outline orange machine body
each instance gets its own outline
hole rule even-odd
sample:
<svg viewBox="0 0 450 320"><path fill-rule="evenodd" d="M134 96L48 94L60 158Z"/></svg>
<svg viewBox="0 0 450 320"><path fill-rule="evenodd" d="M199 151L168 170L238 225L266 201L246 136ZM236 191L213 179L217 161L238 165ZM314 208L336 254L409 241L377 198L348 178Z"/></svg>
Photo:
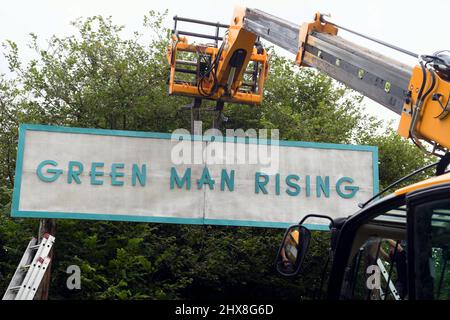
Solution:
<svg viewBox="0 0 450 320"><path fill-rule="evenodd" d="M450 149L450 83L444 80L435 73L435 83L432 89L432 76L429 70L426 71L426 80L422 96L426 91L431 90L424 100L420 110L417 109L419 105L418 101L418 97L423 80L423 74L420 66L415 66L413 71L409 86L409 91L411 96L409 103L405 103L402 114L398 130L399 134L406 138L410 138L410 128L418 138L426 141L438 147ZM415 125L412 125L413 114L412 110L418 110L419 113Z"/></svg>
<svg viewBox="0 0 450 320"><path fill-rule="evenodd" d="M334 26L328 23L322 23L320 17L321 19L321 13L317 12L314 17L314 21L310 23L303 23L299 30L299 50L296 56L295 63L300 66L304 65L303 61L305 46L307 42L307 38L309 34L315 31L329 34L333 35L337 35L338 29Z"/></svg>
<svg viewBox="0 0 450 320"><path fill-rule="evenodd" d="M170 65L170 75L168 83L169 94L234 103L254 105L258 105L262 103L264 83L268 72L268 64L266 50L257 50L255 43L257 39L256 35L242 28L243 12L237 10L223 40L221 48L202 44L188 44L186 37L178 37L174 35L167 51L167 58ZM218 61L217 65L207 76L201 79L197 76L189 81L177 78L178 57L183 55L184 52L195 56L199 54L207 55L211 61ZM231 62L233 55L238 50L245 52L243 61L236 69L232 70ZM199 69L192 69L196 62L192 60L191 68L192 74ZM245 75L251 75L251 84L247 81Z"/></svg>

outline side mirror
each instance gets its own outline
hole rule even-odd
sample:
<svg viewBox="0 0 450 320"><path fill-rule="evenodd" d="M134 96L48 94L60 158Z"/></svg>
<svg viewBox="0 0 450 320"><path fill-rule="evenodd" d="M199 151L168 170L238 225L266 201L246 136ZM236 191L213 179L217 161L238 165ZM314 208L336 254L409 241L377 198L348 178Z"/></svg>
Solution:
<svg viewBox="0 0 450 320"><path fill-rule="evenodd" d="M308 250L311 237L311 231L302 225L295 225L288 228L283 239L278 252L276 260L276 269L281 275L288 276L293 276L299 273L301 265Z"/></svg>

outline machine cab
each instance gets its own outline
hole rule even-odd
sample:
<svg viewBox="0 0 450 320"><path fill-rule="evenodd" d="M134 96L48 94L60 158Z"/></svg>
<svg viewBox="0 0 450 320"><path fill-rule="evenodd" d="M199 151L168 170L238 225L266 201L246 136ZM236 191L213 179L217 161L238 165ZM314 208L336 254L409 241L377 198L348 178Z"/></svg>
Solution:
<svg viewBox="0 0 450 320"><path fill-rule="evenodd" d="M330 222L331 242L329 246L331 260L329 266L324 265L324 269L321 273L324 278L316 282L324 284L324 294L328 299L375 300L450 300L450 212L450 172L404 188L365 207L355 214L342 221L334 221ZM308 219L308 215L299 225L290 226L287 231L279 250L276 261L276 267L279 273L286 276L293 276L302 273L303 264L308 254L308 249L314 240L314 235L302 224ZM288 245L288 239L294 231L298 236L294 249L292 242ZM293 251L296 255L285 256L286 250Z"/></svg>

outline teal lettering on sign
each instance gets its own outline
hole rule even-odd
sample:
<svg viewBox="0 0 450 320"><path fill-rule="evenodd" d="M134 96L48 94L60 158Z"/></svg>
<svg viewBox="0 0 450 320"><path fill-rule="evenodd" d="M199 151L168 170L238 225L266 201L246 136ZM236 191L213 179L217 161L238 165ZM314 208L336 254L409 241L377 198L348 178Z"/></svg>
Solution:
<svg viewBox="0 0 450 320"><path fill-rule="evenodd" d="M342 184L345 183L353 184L354 180L352 178L348 177L343 177L339 179L336 184L336 190L339 196L343 198L348 199L353 198L359 189L359 187L355 186L345 186L343 190L350 191L349 193L343 193L341 187Z"/></svg>
<svg viewBox="0 0 450 320"><path fill-rule="evenodd" d="M292 197L299 196L303 187L305 191L305 197L310 198L315 189L315 198L320 198L324 197L329 199L331 192L331 185L330 176L312 176L316 183L312 192L311 187L311 175L305 175L304 180L298 174L288 174L282 181L282 175L278 173L271 175L265 174L261 172L255 172L255 194L269 194L269 190L278 196L282 196L282 188L284 193ZM91 169L89 173L91 185L103 185L104 181L99 178L108 175L111 177L111 186L125 186L125 170L128 167L123 163L111 163L110 173L105 173L103 169L105 165L103 162L91 162ZM58 163L53 160L44 160L37 165L36 174L41 181L48 182L55 182L65 171L58 168ZM339 198L350 199L354 197L360 188L354 185L354 180L350 177L345 176L338 179L333 185ZM170 168L170 190L177 188L189 190L191 189L192 172L191 168L186 168L181 177L174 166ZM67 165L67 184L82 184L83 174L85 165L78 161L69 161ZM143 187L146 186L147 178L147 168L146 164L139 165L135 163L131 165L131 186L139 185ZM231 170L221 169L220 174L220 191L235 191L235 180L236 170ZM216 181L212 177L208 167L204 166L200 177L196 180L197 188L201 189L206 185L213 191Z"/></svg>
<svg viewBox="0 0 450 320"><path fill-rule="evenodd" d="M204 184L208 184L210 190L213 190L214 188L215 180L212 179L210 175L209 171L207 167L204 167L203 170L201 177L197 181L198 190L202 188Z"/></svg>
<svg viewBox="0 0 450 320"><path fill-rule="evenodd" d="M68 183L71 184L73 180L78 184L81 184L81 179L80 181L79 175L83 172L84 168L83 164L81 162L75 161L70 161L68 165ZM76 171L74 167L78 167Z"/></svg>
<svg viewBox="0 0 450 320"><path fill-rule="evenodd" d="M171 169L170 182L170 189L174 189L176 184L180 189L183 188L183 185L186 184L186 189L190 191L191 185L191 168L187 168L182 178L180 179L176 170L173 166Z"/></svg>
<svg viewBox="0 0 450 320"><path fill-rule="evenodd" d="M276 195L280 195L280 174L276 174L275 179L276 177L275 189Z"/></svg>
<svg viewBox="0 0 450 320"><path fill-rule="evenodd" d="M57 162L52 160L43 160L38 166L36 170L37 175L39 179L45 182L53 182L57 180L62 173L63 171L59 169L48 168L46 171L47 174L50 174L50 176L47 175L47 176L43 174L42 169L43 171L44 166L51 166L55 167L57 166Z"/></svg>
<svg viewBox="0 0 450 320"><path fill-rule="evenodd" d="M317 176L316 179L316 189L317 197L320 198L321 196L322 191L327 199L330 195L330 180L329 176L326 176L325 178L325 182L321 176Z"/></svg>
<svg viewBox="0 0 450 320"><path fill-rule="evenodd" d="M256 172L255 177L255 193L259 194L259 190L260 190L264 193L262 194L268 194L268 193L265 187L268 184L269 180L269 176L265 174L259 173L261 172ZM260 181L261 176L263 179L264 177L264 181Z"/></svg>
<svg viewBox="0 0 450 320"><path fill-rule="evenodd" d="M122 178L126 175L122 172L117 172L117 169L122 169L126 166L122 163L113 163L111 167L111 173L110 171L111 181L111 185L116 186L123 186L125 182L117 180L117 178Z"/></svg>
<svg viewBox="0 0 450 320"><path fill-rule="evenodd" d="M234 191L234 184L235 170L231 170L229 176L228 174L226 170L227 169L222 169L221 174L221 191L224 191L225 189L225 185L226 185L229 191Z"/></svg>
<svg viewBox="0 0 450 320"><path fill-rule="evenodd" d="M143 164L141 168L141 170L139 170L139 166L137 164L133 164L132 167L132 185L135 186L136 186L138 179L141 186L145 186L146 184L147 169L146 164Z"/></svg>
<svg viewBox="0 0 450 320"><path fill-rule="evenodd" d="M286 182L287 186L295 190L287 189L286 188L286 193L291 196L295 196L299 195L301 190L300 186L296 183L291 180L294 180L298 182L300 179L301 178L297 175L293 174L286 176Z"/></svg>
<svg viewBox="0 0 450 320"><path fill-rule="evenodd" d="M311 195L310 180L310 176L308 175L306 175L305 188L306 197L310 197Z"/></svg>
<svg viewBox="0 0 450 320"><path fill-rule="evenodd" d="M90 174L91 180L90 178L91 185L103 185L103 181L101 180L97 180L96 177L100 176L104 176L104 172L100 171L97 171L97 168L102 168L104 167L104 163L100 162L93 162L91 165L91 169Z"/></svg>

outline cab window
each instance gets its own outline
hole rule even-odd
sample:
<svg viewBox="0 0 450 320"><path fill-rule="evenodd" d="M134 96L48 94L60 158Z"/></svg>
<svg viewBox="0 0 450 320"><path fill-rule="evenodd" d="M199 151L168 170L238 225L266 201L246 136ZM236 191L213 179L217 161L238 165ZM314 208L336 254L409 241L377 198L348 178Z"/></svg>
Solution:
<svg viewBox="0 0 450 320"><path fill-rule="evenodd" d="M340 296L341 299L361 300L404 300L408 298L407 287L407 257L406 228L406 210L405 205L378 215L359 228L354 239L351 257L345 270L344 279Z"/></svg>
<svg viewBox="0 0 450 320"><path fill-rule="evenodd" d="M450 264L448 260L450 259L450 200L446 199L442 200L434 201L418 205L414 208L412 216L413 222L414 265L415 277L415 281L414 285L417 299L425 299L446 300L450 299Z"/></svg>

